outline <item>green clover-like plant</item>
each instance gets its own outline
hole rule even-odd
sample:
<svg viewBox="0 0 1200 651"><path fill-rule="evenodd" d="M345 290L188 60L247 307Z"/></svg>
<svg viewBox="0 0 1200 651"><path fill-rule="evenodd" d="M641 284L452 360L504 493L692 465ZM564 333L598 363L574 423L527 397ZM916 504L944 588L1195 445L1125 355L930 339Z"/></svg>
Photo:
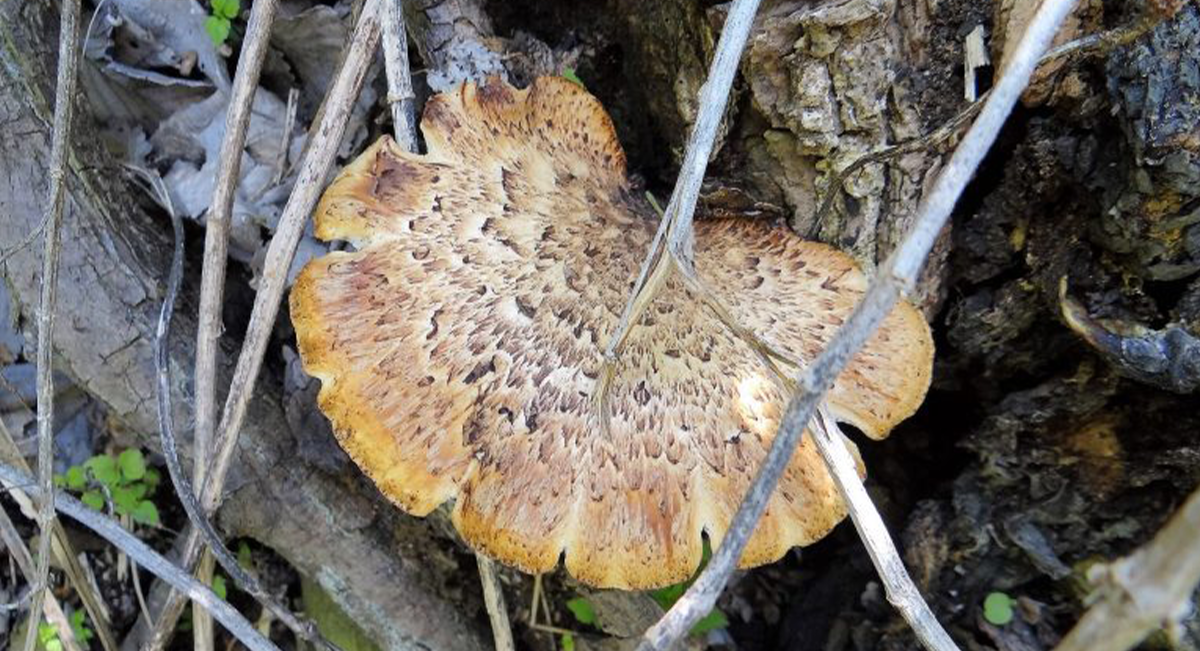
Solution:
<svg viewBox="0 0 1200 651"><path fill-rule="evenodd" d="M212 0L211 4L212 12L207 18L204 25L206 31L212 40L215 46L219 47L225 43L229 36L233 20L237 18L241 9L239 0Z"/></svg>
<svg viewBox="0 0 1200 651"><path fill-rule="evenodd" d="M1012 621L1014 617L1014 607L1016 600L1011 597L1007 594L1002 592L991 592L986 597L983 603L983 611L984 619L995 626L1002 626L1006 625Z"/></svg>
<svg viewBox="0 0 1200 651"><path fill-rule="evenodd" d="M134 522L157 527L160 523L159 511L151 498L161 481L161 476L157 470L148 467L141 451L130 447L116 456L102 454L91 457L80 466L72 466L63 474L56 477L55 481L58 486L80 494L80 500L94 510L104 511L107 503L106 492L111 498L114 510L118 515L131 517Z"/></svg>
<svg viewBox="0 0 1200 651"><path fill-rule="evenodd" d="M651 591L650 595L664 611L670 609L694 582L711 558L711 548L707 539L703 543L702 560L695 573L687 581ZM694 625L690 631L692 635L700 636L714 630L725 628L729 624L728 619L724 613L718 609L714 608Z"/></svg>

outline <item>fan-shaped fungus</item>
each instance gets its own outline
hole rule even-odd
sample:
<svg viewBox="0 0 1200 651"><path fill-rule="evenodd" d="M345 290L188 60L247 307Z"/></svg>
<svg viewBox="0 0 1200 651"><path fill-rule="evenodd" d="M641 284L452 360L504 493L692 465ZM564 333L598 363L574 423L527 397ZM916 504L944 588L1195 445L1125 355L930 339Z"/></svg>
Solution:
<svg viewBox="0 0 1200 651"><path fill-rule="evenodd" d="M630 333L609 385L607 427L601 427L594 392L603 357L657 225L651 207L627 187L624 156L610 120L597 100L571 81L544 77L523 91L496 81L435 96L427 103L421 127L430 153L413 156L384 137L348 166L328 189L315 213L317 237L351 241L358 251L336 252L309 263L292 290L291 309L306 370L323 382L319 400L343 446L383 493L411 514L423 515L454 498L452 520L467 542L484 553L533 573L551 570L564 552L566 568L581 581L604 587L647 588L685 580L700 563L703 531L718 544L774 434L786 396L748 345L733 335L672 278ZM738 319L773 348L802 363L814 358L865 291L865 277L847 255L757 221L726 219L696 223L697 272ZM928 327L914 307L902 303L839 378L827 401L834 415L878 439L917 408L929 384L933 349ZM767 563L826 534L847 512L814 447L806 439L797 450L741 560L744 567Z"/></svg>

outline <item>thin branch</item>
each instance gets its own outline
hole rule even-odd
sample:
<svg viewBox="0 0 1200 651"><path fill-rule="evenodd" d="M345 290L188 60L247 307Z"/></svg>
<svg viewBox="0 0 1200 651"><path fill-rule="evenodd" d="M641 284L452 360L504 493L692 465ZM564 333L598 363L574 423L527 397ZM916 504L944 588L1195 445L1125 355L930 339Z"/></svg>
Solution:
<svg viewBox="0 0 1200 651"><path fill-rule="evenodd" d="M91 509L66 493L52 491L48 495L56 509L70 517L119 548L132 558L141 566L185 593L188 597L201 604L240 642L255 651L280 651L277 647L264 637L230 605L215 595L211 590L156 552L112 519ZM44 495L30 476L5 463L0 463L0 481L10 486L19 486L39 496Z"/></svg>
<svg viewBox="0 0 1200 651"><path fill-rule="evenodd" d="M810 430L817 448L841 494L847 503L852 520L883 582L890 603L897 608L927 649L952 650L957 648L923 598L908 573L880 515L874 506L859 476L856 462L847 449L840 428L825 408L820 408Z"/></svg>
<svg viewBox="0 0 1200 651"><path fill-rule="evenodd" d="M385 12L383 22L383 49L388 90L387 101L391 111L393 120L395 140L405 151L416 152L415 114L414 103L415 97L412 87L405 22L400 0L385 0Z"/></svg>
<svg viewBox="0 0 1200 651"><path fill-rule="evenodd" d="M217 347L222 328L221 320L231 214L239 179L240 167L255 93L268 46L270 31L278 4L277 0L260 0L253 3L242 53L239 59L228 106L216 180L206 219L206 232L201 284L195 371L195 392L194 475L197 483L202 484L212 446L212 438L216 421L215 383Z"/></svg>
<svg viewBox="0 0 1200 651"><path fill-rule="evenodd" d="M660 289L670 270L670 261L661 254L664 246L689 269L692 254L694 209L739 62L751 29L759 0L736 0L727 14L721 36L698 100L699 112L690 134L679 176L659 228L641 270L632 295L624 310L620 321L606 350L605 373L611 372L615 357L632 326Z"/></svg>
<svg viewBox="0 0 1200 651"><path fill-rule="evenodd" d="M70 140L79 54L80 0L64 0L61 5L56 91L50 159L49 179L40 298L37 317L38 323L36 360L38 411L38 477L43 497L37 520L41 534L36 561L37 568L31 600L31 613L40 613L47 588L55 515L50 495L53 485L53 431L54 417L53 338L56 307L58 270L61 251L61 224L64 208L67 159ZM37 642L37 626L31 622L24 643L24 651L33 651Z"/></svg>
<svg viewBox="0 0 1200 651"><path fill-rule="evenodd" d="M315 625L294 615L265 590L257 578L242 568L235 557L225 546L220 536L198 504L190 483L181 466L173 426L169 349L169 335L174 306L182 282L184 255L184 235L182 219L177 211L169 209L173 231L173 252L165 296L157 324L155 340L155 362L157 385L157 402L161 444L172 481L191 523L202 533L214 557L235 583L275 616L299 637L328 649L336 648L321 637ZM161 179L156 175L151 178L165 194Z"/></svg>
<svg viewBox="0 0 1200 651"><path fill-rule="evenodd" d="M476 558L483 590L486 608L489 616L496 651L514 651L515 648L501 584L493 561L485 556L477 553Z"/></svg>
<svg viewBox="0 0 1200 651"><path fill-rule="evenodd" d="M270 32L278 4L277 0L260 0L253 3L242 50L229 99L217 174L212 197L206 218L206 233L201 283L195 371L194 477L198 485L203 483L211 449L216 417L215 385L217 348L222 328L221 320L231 214L240 174L240 167L255 93L268 46Z"/></svg>
<svg viewBox="0 0 1200 651"><path fill-rule="evenodd" d="M278 6L277 0L262 0L253 3L229 99L217 174L206 220L205 247L202 270L194 378L195 382L193 478L197 485L203 485L213 443L212 439L216 418L216 358L222 327L221 320L229 234L233 204L240 177L240 167L255 94L268 47L270 32ZM194 635L199 649L212 648L212 621L197 609L194 618ZM206 582L211 582L211 563L204 563L199 577Z"/></svg>
<svg viewBox="0 0 1200 651"><path fill-rule="evenodd" d="M380 0L367 0L345 57L324 104L319 120L312 130L294 189L283 211L275 234L270 244L243 349L237 364L216 438L217 450L212 457L199 497L201 506L210 514L221 500L225 476L237 443L238 435L273 326L286 283L287 274L306 221L314 206L332 166L354 103L365 77L380 36ZM172 594L163 605L155 632L155 639L168 638L182 606L182 596ZM184 567L193 567L200 555L201 532L195 527L190 527L182 547Z"/></svg>
<svg viewBox="0 0 1200 651"><path fill-rule="evenodd" d="M864 344L899 299L901 290L912 286L926 257L960 195L989 148L1028 81L1042 52L1046 50L1058 27L1073 5L1073 0L1045 0L1027 28L1007 70L993 90L974 125L970 129L918 209L918 217L905 239L884 264L850 318L808 368L797 379L798 390L790 399L772 445L720 545L696 582L659 622L647 631L638 649L666 649L687 633L693 624L710 611L735 566L803 432L829 388L854 353Z"/></svg>
<svg viewBox="0 0 1200 651"><path fill-rule="evenodd" d="M1198 487L1155 538L1131 555L1099 569L1100 578L1096 601L1055 651L1124 651L1133 647L1155 630L1166 627L1169 634L1192 609L1190 599L1200 579L1200 489Z"/></svg>

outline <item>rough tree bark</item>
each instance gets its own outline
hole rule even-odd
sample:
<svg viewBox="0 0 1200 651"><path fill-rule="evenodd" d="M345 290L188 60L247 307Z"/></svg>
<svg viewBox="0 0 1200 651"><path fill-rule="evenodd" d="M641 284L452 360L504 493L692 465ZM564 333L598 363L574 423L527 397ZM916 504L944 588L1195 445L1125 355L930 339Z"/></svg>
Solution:
<svg viewBox="0 0 1200 651"><path fill-rule="evenodd" d="M278 376L263 374L243 433L230 496L220 514L220 525L231 534L251 537L274 549L319 584L377 641L396 649L481 649L486 647L477 597L449 598L441 581L457 581L460 560L474 566L472 557L455 558L452 543L424 522L399 519L323 432L313 432L310 419L292 417L285 411ZM165 220L155 218L135 197L136 189L92 138L80 137L70 160L70 181L63 241L62 286L55 343L56 361L82 387L105 404L111 418L145 442L155 440L152 344L154 323L169 254ZM48 154L55 39L54 3L47 0L0 3L0 120L4 135L0 140L0 242L15 243L37 227ZM186 426L192 364L196 305L194 284L180 307L172 337L179 424ZM36 247L12 254L2 269L26 329L32 324L39 282ZM228 379L232 365L228 350L221 361L219 385ZM87 104L81 101L79 134L89 133Z"/></svg>

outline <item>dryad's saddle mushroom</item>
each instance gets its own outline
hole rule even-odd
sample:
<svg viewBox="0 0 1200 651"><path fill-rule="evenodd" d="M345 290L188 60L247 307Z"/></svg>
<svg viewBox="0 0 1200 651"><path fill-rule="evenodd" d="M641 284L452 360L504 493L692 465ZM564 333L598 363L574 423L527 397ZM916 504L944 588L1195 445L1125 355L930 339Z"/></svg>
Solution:
<svg viewBox="0 0 1200 651"><path fill-rule="evenodd" d="M594 398L605 346L614 332L656 228L656 215L627 185L625 159L610 120L597 100L571 81L545 77L523 91L496 80L430 98L421 123L429 154L410 155L384 137L348 166L326 192L314 216L317 237L350 241L357 251L332 253L307 265L291 293L291 310L306 371L323 381L319 404L333 423L340 443L383 493L411 514L422 515L453 499L452 520L467 542L484 553L530 572L548 572L564 554L566 567L578 580L605 587L648 588L687 579L702 555L702 531L718 544L774 434L786 397L749 345L734 336L673 278L632 329L608 386L606 427ZM850 312L867 285L864 276L846 254L748 218L697 222L695 258L698 273L739 321L773 348L802 363L813 359ZM933 349L928 327L914 307L901 303L840 377L827 400L833 415L879 440L917 408L929 384ZM744 567L764 564L825 535L847 512L813 445L806 439L798 448L741 560Z"/></svg>

